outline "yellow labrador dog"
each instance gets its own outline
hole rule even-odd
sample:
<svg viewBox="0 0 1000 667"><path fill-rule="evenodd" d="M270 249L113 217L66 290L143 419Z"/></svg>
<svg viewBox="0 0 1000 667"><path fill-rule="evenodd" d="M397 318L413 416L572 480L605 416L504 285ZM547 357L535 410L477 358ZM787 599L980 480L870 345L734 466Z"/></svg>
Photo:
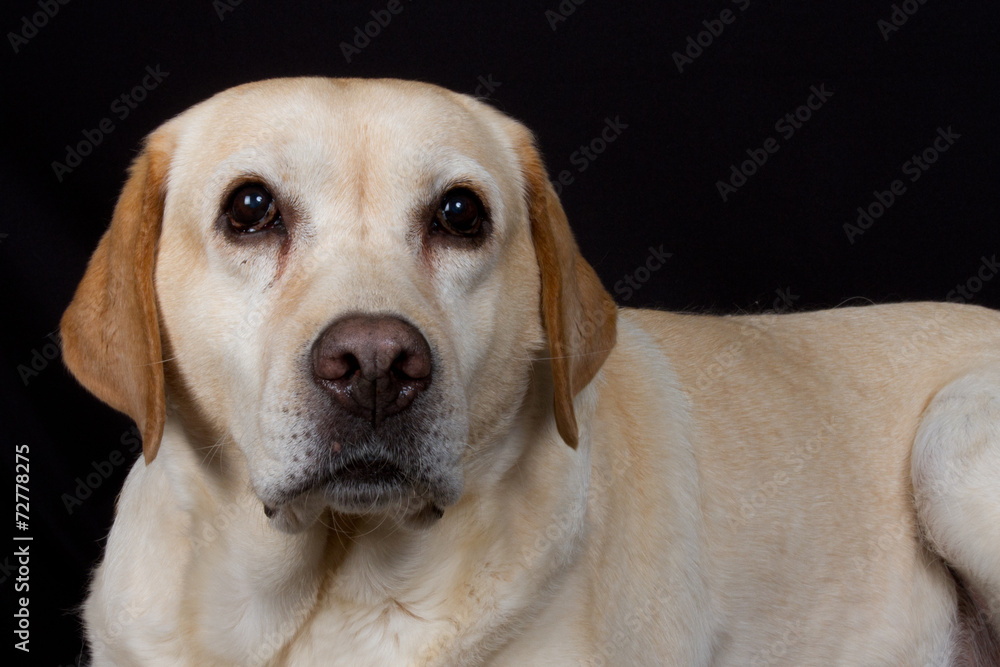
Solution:
<svg viewBox="0 0 1000 667"><path fill-rule="evenodd" d="M125 482L107 549L83 610L95 665L618 665L997 665L1000 601L1000 314L950 303L897 305L780 316L709 317L617 308L577 248L528 130L476 99L415 82L306 78L259 82L226 91L169 121L151 135L134 164L111 222L61 323L66 363L84 386L138 423L145 450Z"/></svg>

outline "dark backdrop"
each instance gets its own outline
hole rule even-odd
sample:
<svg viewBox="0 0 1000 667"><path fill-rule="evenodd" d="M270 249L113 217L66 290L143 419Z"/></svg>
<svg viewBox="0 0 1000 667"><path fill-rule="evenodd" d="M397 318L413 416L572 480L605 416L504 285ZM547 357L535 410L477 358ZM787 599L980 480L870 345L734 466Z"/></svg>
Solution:
<svg viewBox="0 0 1000 667"><path fill-rule="evenodd" d="M0 332L5 488L13 506L15 444L30 449L30 519L24 532L12 522L4 534L30 536L31 663L68 666L81 651L74 607L83 598L88 571L98 558L112 517L113 499L137 450L126 420L87 395L68 375L50 338L110 214L126 168L142 137L167 118L221 89L250 80L286 75L385 76L420 79L485 97L535 130L554 178L563 171L562 199L585 253L621 304L718 313L801 310L850 303L953 298L1000 307L998 209L998 3L949 0L801 3L731 0L679 3L541 0L502 4L419 0L312 3L218 0L113 3L48 0L11 0L2 10L3 101L0 238L4 320ZM2 636L11 638L17 543L4 536L0 574L5 606ZM650 250L672 254L658 270Z"/></svg>

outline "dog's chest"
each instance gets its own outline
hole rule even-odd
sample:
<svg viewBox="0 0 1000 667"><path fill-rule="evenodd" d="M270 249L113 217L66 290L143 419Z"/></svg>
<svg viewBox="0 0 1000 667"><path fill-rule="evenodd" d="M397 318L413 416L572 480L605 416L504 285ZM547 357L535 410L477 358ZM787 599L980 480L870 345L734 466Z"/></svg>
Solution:
<svg viewBox="0 0 1000 667"><path fill-rule="evenodd" d="M394 601L368 607L349 607L337 604L330 605L313 615L281 653L277 664L302 666L319 665L354 667L365 665L427 665L436 664L450 653L458 634L457 623L429 618L434 610L416 608Z"/></svg>

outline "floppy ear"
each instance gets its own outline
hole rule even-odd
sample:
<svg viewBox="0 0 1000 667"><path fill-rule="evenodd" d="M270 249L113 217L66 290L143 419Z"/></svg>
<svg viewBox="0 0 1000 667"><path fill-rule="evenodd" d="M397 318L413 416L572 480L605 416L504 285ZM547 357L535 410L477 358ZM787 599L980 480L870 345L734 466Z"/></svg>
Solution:
<svg viewBox="0 0 1000 667"><path fill-rule="evenodd" d="M115 208L112 221L92 257L72 301L63 316L60 325L64 362L81 384L103 401L132 418L142 433L144 458L147 465L154 460L161 440L165 418L164 372L153 281L155 256L162 220L165 179L169 155L165 140L153 136L149 139L143 151L132 164L129 176Z"/></svg>
<svg viewBox="0 0 1000 667"><path fill-rule="evenodd" d="M541 306L543 323L548 337L554 388L554 405L557 428L564 441L574 449L578 442L578 430L572 400L595 376L615 344L617 307L593 269L582 256L573 237L566 216L537 151L529 139L523 141L520 147L521 159L526 182L532 236L541 276Z"/></svg>

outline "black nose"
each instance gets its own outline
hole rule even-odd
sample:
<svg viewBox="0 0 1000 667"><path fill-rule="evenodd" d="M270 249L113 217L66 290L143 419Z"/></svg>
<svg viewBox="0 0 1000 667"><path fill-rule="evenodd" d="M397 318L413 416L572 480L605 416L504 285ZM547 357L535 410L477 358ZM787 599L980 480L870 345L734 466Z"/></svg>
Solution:
<svg viewBox="0 0 1000 667"><path fill-rule="evenodd" d="M387 417L406 409L423 389L430 385L432 365L430 348L423 336L415 327L396 317L356 315L343 318L328 326L314 343L312 361L316 382L344 408L377 426Z"/></svg>

